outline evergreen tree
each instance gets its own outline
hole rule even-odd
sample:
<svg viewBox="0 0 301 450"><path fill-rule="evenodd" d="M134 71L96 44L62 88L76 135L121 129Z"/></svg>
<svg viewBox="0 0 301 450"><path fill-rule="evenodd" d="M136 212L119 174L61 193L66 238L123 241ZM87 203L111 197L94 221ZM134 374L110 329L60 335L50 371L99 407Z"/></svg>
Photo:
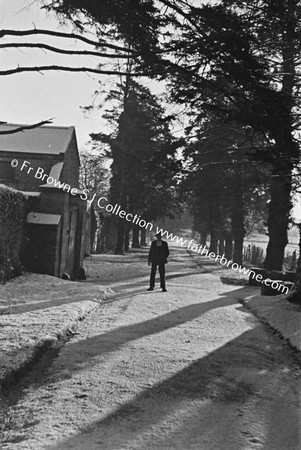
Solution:
<svg viewBox="0 0 301 450"><path fill-rule="evenodd" d="M110 202L119 204L126 211L139 215L148 222L168 214L175 205L176 200L175 193L176 181L174 177L179 169L179 164L175 159L175 153L180 143L174 140L169 130L168 120L164 119L164 112L154 95L152 95L148 89L127 77L125 84L121 85L119 91L115 91L115 95L121 103L121 113L110 117L116 121L116 131L110 135L105 135L101 133L92 135L93 139L108 143L111 150L112 164L111 168L112 174L110 189ZM128 231L125 219L118 219L115 223L117 234L115 251L122 254L125 249L126 235ZM138 236L139 228L133 226L134 246L139 246Z"/></svg>
<svg viewBox="0 0 301 450"><path fill-rule="evenodd" d="M195 123L199 124L203 119L204 111L214 112L222 120L235 121L265 139L268 144L254 154L253 158L270 164L272 168L271 197L268 222L269 242L265 266L270 269L282 269L284 250L287 243L287 232L291 205L292 171L298 160L299 152L294 133L294 127L296 123L296 108L298 104L298 85L296 77L297 65L300 60L300 2L293 0L281 2L257 1L251 2L225 0L214 6L208 5L193 9L193 26L184 22L181 27L182 32L170 43L170 47L177 55L181 62L178 69L173 68L173 79L172 92L174 100L191 105Z"/></svg>
<svg viewBox="0 0 301 450"><path fill-rule="evenodd" d="M190 193L189 197L195 219L195 229L201 233L201 242L204 246L208 233L210 237L210 251L222 253L227 252L227 258L237 263L242 264L243 243L251 213L255 216L255 211L262 196L262 192L268 184L268 168L258 167L258 163L250 163L247 155L253 151L248 144L244 131L233 124L222 125L217 121L211 118L203 127L196 141L189 145L185 152L188 167L185 169L188 173L182 185L183 190ZM257 185L264 182L260 190ZM232 250L232 240L234 246Z"/></svg>

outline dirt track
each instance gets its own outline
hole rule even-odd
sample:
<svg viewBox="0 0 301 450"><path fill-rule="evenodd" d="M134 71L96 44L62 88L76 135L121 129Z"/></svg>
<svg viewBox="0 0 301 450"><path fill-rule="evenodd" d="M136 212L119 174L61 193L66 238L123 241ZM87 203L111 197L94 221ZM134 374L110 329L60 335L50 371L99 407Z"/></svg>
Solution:
<svg viewBox="0 0 301 450"><path fill-rule="evenodd" d="M92 313L80 326L78 333L60 351L58 357L43 361L10 395L10 400L15 399L7 415L4 449L94 449L157 449L246 450L253 449L276 450L299 449L301 445L300 365L292 350L249 313L238 301L249 293L250 288L221 283L219 276L206 267L200 271L184 249L174 249L167 270L167 293L161 293L159 289L148 293L148 269L145 260L145 253L127 257L107 257L96 259L91 271L94 278L90 282L108 283L118 293L111 301ZM115 281L104 277L104 266L109 268L108 273L115 276ZM96 279L97 273L102 273L101 279Z"/></svg>

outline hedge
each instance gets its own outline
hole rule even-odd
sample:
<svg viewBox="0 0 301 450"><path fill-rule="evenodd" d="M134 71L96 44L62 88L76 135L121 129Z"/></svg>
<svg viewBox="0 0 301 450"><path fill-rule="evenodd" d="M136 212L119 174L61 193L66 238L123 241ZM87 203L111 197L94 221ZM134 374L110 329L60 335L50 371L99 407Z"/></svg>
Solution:
<svg viewBox="0 0 301 450"><path fill-rule="evenodd" d="M11 278L20 274L22 269L21 260L21 256L24 239L25 220L27 209L27 199L22 193L18 191L3 185L0 185L0 281L4 282L7 279Z"/></svg>

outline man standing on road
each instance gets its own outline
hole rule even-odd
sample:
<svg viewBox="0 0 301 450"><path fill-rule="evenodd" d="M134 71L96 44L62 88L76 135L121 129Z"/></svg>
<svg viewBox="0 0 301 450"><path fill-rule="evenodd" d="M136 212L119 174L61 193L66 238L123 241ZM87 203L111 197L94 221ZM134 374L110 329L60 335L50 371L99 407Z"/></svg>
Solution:
<svg viewBox="0 0 301 450"><path fill-rule="evenodd" d="M148 257L148 265L152 264L151 265L150 286L148 291L153 291L155 284L155 278L157 267L159 265L160 283L163 292L167 292L165 284L165 265L167 262L167 258L169 255L169 251L167 242L163 241L161 233L159 231L155 236L158 240L152 242Z"/></svg>

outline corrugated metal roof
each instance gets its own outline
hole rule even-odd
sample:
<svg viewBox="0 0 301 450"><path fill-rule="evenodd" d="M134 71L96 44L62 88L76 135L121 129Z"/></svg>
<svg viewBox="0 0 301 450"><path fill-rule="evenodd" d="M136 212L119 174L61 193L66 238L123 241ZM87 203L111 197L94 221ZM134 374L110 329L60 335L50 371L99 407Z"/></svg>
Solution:
<svg viewBox="0 0 301 450"><path fill-rule="evenodd" d="M40 127L11 134L3 135L0 134L0 151L43 154L57 154L64 153L67 149L70 141L75 130L74 126L67 127L45 126ZM0 124L0 130L2 131L14 129L24 125L16 124Z"/></svg>
<svg viewBox="0 0 301 450"><path fill-rule="evenodd" d="M44 225L58 225L60 221L62 215L50 214L35 212L31 212L27 214L26 223Z"/></svg>

